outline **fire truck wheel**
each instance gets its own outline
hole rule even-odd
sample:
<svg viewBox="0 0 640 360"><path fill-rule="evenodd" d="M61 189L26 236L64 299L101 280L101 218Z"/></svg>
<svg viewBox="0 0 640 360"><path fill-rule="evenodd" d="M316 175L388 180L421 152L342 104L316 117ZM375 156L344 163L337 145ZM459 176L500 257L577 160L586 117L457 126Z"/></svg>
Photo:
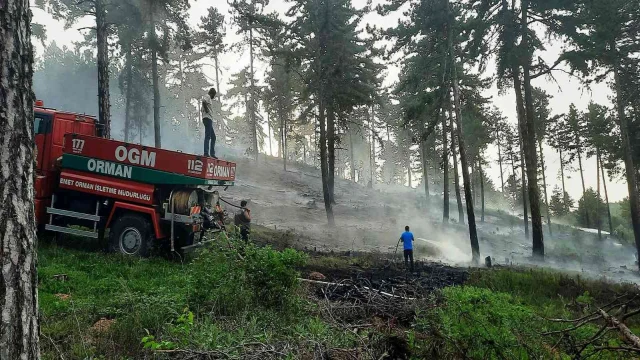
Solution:
<svg viewBox="0 0 640 360"><path fill-rule="evenodd" d="M117 219L111 228L110 237L111 251L121 253L125 255L147 257L149 256L153 233L149 222L145 217L135 214L125 214Z"/></svg>

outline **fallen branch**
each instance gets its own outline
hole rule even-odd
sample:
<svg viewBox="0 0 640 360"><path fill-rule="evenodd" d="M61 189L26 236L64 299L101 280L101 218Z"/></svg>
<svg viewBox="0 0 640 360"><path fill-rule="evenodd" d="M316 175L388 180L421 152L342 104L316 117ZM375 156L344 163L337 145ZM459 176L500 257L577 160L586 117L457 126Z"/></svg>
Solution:
<svg viewBox="0 0 640 360"><path fill-rule="evenodd" d="M359 289L355 285L349 284L338 283L326 282L315 280L300 278L297 279L301 281L314 284L332 286L352 286L357 289ZM405 300L416 300L416 298L400 296L378 290L376 290L366 286L362 286L362 288L371 292L394 298L397 298Z"/></svg>
<svg viewBox="0 0 640 360"><path fill-rule="evenodd" d="M640 352L640 338L631 332L631 330L624 324L614 317L610 315L603 310L599 308L599 312L604 319L613 327L617 328L620 332L625 340L636 349L637 352Z"/></svg>

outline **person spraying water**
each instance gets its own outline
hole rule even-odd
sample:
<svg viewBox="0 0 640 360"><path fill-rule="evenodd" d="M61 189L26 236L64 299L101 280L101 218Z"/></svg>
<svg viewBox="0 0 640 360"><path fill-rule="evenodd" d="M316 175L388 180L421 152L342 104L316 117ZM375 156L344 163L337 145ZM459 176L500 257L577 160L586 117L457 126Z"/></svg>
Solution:
<svg viewBox="0 0 640 360"><path fill-rule="evenodd" d="M405 232L402 233L398 243L403 242L405 268L409 268L409 261L410 263L410 270L413 274L414 270L413 247L413 242L416 241L412 232L410 232L410 227L405 225Z"/></svg>

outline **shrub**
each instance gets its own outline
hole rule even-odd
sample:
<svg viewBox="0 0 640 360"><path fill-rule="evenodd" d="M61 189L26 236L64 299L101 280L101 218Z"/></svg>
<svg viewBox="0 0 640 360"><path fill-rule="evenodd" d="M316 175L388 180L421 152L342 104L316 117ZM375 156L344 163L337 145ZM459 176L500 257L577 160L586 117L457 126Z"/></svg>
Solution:
<svg viewBox="0 0 640 360"><path fill-rule="evenodd" d="M275 251L269 247L263 248L249 247L246 253L245 266L247 279L252 288L254 295L260 304L268 308L278 308L290 304L294 292L297 288L299 274L295 269L304 265L306 259L306 255L292 249L287 249L281 252Z"/></svg>

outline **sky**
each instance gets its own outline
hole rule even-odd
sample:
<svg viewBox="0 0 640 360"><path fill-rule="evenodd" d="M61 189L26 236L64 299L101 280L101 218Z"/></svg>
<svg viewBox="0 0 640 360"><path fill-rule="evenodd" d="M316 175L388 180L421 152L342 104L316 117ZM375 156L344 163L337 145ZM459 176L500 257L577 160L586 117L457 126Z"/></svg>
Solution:
<svg viewBox="0 0 640 360"><path fill-rule="evenodd" d="M611 91L606 84L596 84L587 89L577 78L562 72L556 72L553 80L541 77L533 81L533 85L541 88L551 95L550 106L552 115L567 113L571 104L575 104L578 110L586 110L590 101L611 107ZM50 15L39 9L33 7L34 21L46 25L48 41L56 41L59 46L66 45L71 47L74 41L79 41L83 38L79 29L90 24L90 20L84 20L68 29L64 28L63 24L52 19ZM201 17L206 15L209 7L214 6L223 14L227 15L227 44L232 44L241 40L241 35L236 34L236 29L230 24L229 7L226 0L192 0L189 15L189 21L192 26L197 26ZM501 95L495 86L483 94L491 98L492 102L510 122L515 124L517 120L515 96L511 90ZM221 91L226 92L229 75L237 72L249 64L248 51L242 53L226 53L220 60L222 68ZM559 178L560 162L557 153L547 145L543 150L545 159L548 193L550 198L554 186L562 186ZM491 166L485 169L496 185L500 185L500 172L497 162L497 149L491 145L485 153ZM610 202L617 202L628 195L626 182L620 179L610 183L607 178L607 182ZM363 26L368 23L387 28L396 24L400 15L396 14L386 17L375 14L368 14L363 20ZM577 201L581 196L582 188L579 173L568 173L566 181L567 192ZM586 187L596 188L597 184L595 159L591 158L583 161ZM545 52L535 54L552 64L564 46L561 41L551 40ZM265 12L278 12L283 15L290 6L283 0L271 0ZM399 72L398 67L389 67L384 84L391 85L397 80ZM212 83L215 78L212 59L203 68L205 73ZM266 64L259 61L255 65L256 77L262 78L267 69ZM367 0L352 0L353 7L362 8ZM42 45L35 43L37 55L41 54ZM490 76L494 68L488 67L486 75ZM373 0L374 5L382 0ZM505 179L509 175L505 170ZM421 174L415 174L416 179Z"/></svg>

